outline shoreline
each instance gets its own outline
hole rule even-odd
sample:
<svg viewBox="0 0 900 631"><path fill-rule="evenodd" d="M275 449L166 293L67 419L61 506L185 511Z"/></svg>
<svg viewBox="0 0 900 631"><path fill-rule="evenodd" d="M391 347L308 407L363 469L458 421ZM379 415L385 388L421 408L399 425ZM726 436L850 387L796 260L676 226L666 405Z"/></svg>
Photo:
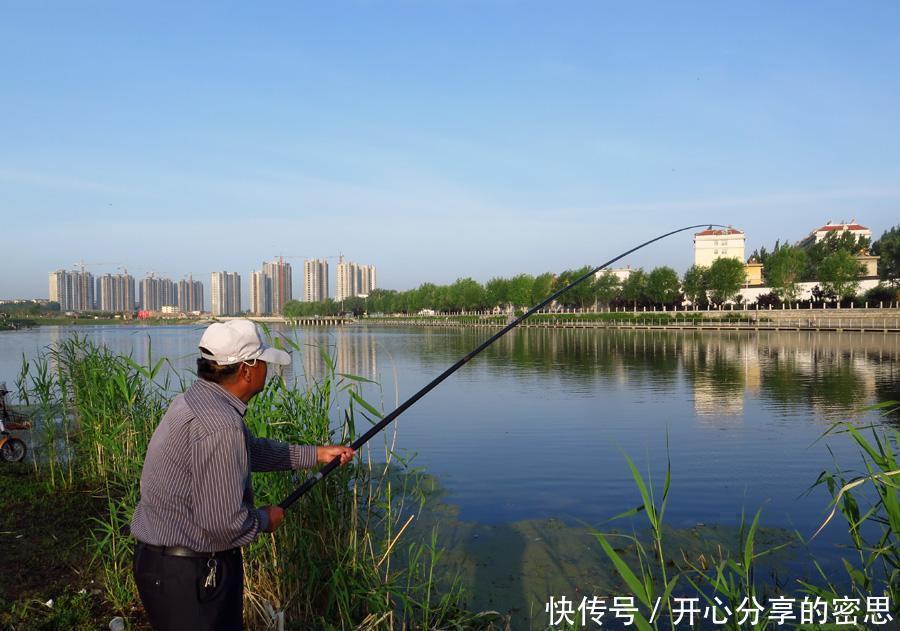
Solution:
<svg viewBox="0 0 900 631"><path fill-rule="evenodd" d="M677 330L794 331L858 332L900 333L900 309L835 309L831 310L786 310L707 312L611 312L589 313L537 314L518 325L523 328L569 329L656 330ZM511 322L511 316L450 315L446 316L364 318L356 323L390 326L492 328L502 328Z"/></svg>
<svg viewBox="0 0 900 631"><path fill-rule="evenodd" d="M535 314L520 324L521 328L701 331L705 330L758 331L803 331L900 333L900 309L896 308L862 308L696 311L635 311ZM296 327L337 327L366 325L396 327L451 327L500 329L512 321L513 315L453 314L428 316L327 317L283 318L270 316L262 317L247 316L252 320ZM79 327L121 325L144 326L170 326L205 325L220 318L126 320L120 319L34 318L17 327L5 326L0 331L20 331L46 326L68 326Z"/></svg>
<svg viewBox="0 0 900 631"><path fill-rule="evenodd" d="M793 324L787 323L682 323L660 324L636 323L562 322L560 323L524 323L518 326L524 328L551 329L598 329L619 330L724 331L793 331L883 333L900 333L900 326L892 323L888 326L819 326L798 322ZM449 321L444 323L388 322L378 322L373 324L389 326L454 327L461 328L490 328L499 329L505 325L493 324L461 323Z"/></svg>

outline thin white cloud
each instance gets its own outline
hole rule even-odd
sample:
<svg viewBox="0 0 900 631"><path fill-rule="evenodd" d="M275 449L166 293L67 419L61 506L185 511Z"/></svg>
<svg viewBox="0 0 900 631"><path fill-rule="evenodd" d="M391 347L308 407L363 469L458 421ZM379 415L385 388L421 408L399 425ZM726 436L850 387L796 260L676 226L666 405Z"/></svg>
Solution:
<svg viewBox="0 0 900 631"><path fill-rule="evenodd" d="M871 200L900 200L900 188L861 188L859 189L841 189L821 191L801 191L774 193L762 195L753 195L686 200L675 200L644 202L633 202L602 204L590 207L553 208L542 212L582 215L590 213L624 213L693 210L710 210L734 208L762 208L776 205L793 204L808 204L862 199Z"/></svg>

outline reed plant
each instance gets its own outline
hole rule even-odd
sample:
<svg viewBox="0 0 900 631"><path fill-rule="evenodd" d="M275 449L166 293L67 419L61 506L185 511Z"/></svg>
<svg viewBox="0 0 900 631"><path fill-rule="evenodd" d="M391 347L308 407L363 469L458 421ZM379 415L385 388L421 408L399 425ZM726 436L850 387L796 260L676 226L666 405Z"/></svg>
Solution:
<svg viewBox="0 0 900 631"><path fill-rule="evenodd" d="M642 500L641 504L614 517L611 521L632 517L643 512L650 527L651 541L649 549L636 534L593 533L603 550L632 594L647 611L647 615L640 611L635 613L634 624L641 631L658 628L658 622L668 609L659 609L659 604L666 606L681 577L681 573L673 574L667 566L664 548L663 524L671 481L671 466L668 462L661 495L658 500L650 475L646 481L628 455L625 457ZM630 566L612 543L615 538L623 538L635 547L637 558L637 567ZM669 608L667 614L671 617L672 613Z"/></svg>
<svg viewBox="0 0 900 631"><path fill-rule="evenodd" d="M797 532L796 539L758 551L757 546L761 512L757 512L748 526L742 513L734 555L719 550L718 558L693 560L682 550L668 550L663 521L671 481L670 464L666 470L661 495L656 496L650 475L645 479L627 455L626 459L641 498L639 506L616 516L613 520L645 514L648 524L649 537L616 533L593 533L629 591L650 615L635 614L635 627L644 630L677 627L669 599L674 596L699 597L711 608L728 613L716 628L739 630L764 630L783 626L763 611L758 617L738 615L748 604L765 602L767 587L761 584L756 575L761 559L790 545L808 542ZM827 433L846 434L859 448L865 471L854 476L841 470L822 472L811 488L824 486L832 496L832 510L814 536L818 535L838 514L843 518L851 541L849 558L842 559L847 579L842 581L827 572L817 560L812 561L818 576L798 579L793 588L796 592L832 606L850 598L859 604L856 628L863 628L870 615L889 615L893 621L900 620L900 479L900 465L897 453L900 437L899 430L870 427L870 438L850 422L835 424ZM612 543L616 537L626 539L635 550L636 562L630 563ZM861 411L881 410L886 414L896 414L900 409L897 402L886 402ZM889 609L867 609L871 597L886 598ZM845 625L798 625L803 629L849 628ZM867 486L871 492L860 493Z"/></svg>
<svg viewBox="0 0 900 631"><path fill-rule="evenodd" d="M595 536L629 591L648 614L641 611L635 613L634 626L643 631L689 626L671 605L674 598L699 598L722 622L716 628L735 630L763 630L773 625L764 617L741 619L737 613L749 603L761 601L754 568L761 558L789 545L785 543L760 551L756 547L760 513L756 514L748 527L742 514L738 532L737 555L728 554L719 547L710 559L703 554L694 559L684 550L670 544L664 524L664 517L671 484L671 464L668 460L661 492L655 491L651 475L644 477L627 454L626 460L641 498L641 504L611 519L616 520L643 514L646 518L649 534L645 537L634 534L594 532ZM630 543L636 553L636 562L629 563L611 542L616 538L623 538Z"/></svg>
<svg viewBox="0 0 900 631"><path fill-rule="evenodd" d="M835 472L823 472L811 488L824 486L832 497L831 511L812 538L828 527L833 518L840 515L848 531L850 540L849 557L842 559L847 576L840 587L835 578L824 571L819 564L815 563L821 582L802 581L804 592L827 601L848 596L846 585L854 597L864 606L871 596L888 596L893 620L900 620L900 467L898 453L900 446L900 431L894 428L858 428L851 423L843 422L832 426L826 433L849 436L859 449L864 471L855 474L836 468ZM900 408L897 401L888 401L865 409L864 411L878 411L886 415L896 415ZM867 613L863 607L861 614Z"/></svg>
<svg viewBox="0 0 900 631"><path fill-rule="evenodd" d="M507 624L499 614L468 612L460 581L437 571L441 553L435 536L429 541L401 543L404 533L423 505L416 492L416 475L395 475L407 465L396 456L394 445L386 442L384 459L365 449L353 464L337 469L296 504L277 533L262 535L245 550L245 613L249 629L291 628L306 629L504 629ZM83 487L106 498L106 512L93 517L93 532L89 544L106 601L111 608L128 618L139 600L130 570L134 541L126 530L139 496L139 481L147 445L172 396L186 387L193 377L177 373L164 358L141 365L131 357L118 355L83 338L72 337L59 342L22 367L17 385L21 401L47 408L44 430L52 434L35 461L35 471L50 488ZM322 348L323 373L319 378L289 383L281 375L269 380L264 390L252 400L244 419L253 434L300 444L348 443L356 437L356 423L380 417L380 411L362 397L363 378L339 373L330 354ZM304 472L253 474L258 504L276 504L306 476ZM275 337L274 345L300 347L294 339ZM63 461L54 449L60 442L68 455Z"/></svg>

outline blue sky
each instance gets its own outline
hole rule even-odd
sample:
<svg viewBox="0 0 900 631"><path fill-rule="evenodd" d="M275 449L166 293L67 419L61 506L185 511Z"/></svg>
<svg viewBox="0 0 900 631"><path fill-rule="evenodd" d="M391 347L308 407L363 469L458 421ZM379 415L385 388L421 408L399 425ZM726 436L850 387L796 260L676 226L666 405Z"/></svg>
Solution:
<svg viewBox="0 0 900 631"><path fill-rule="evenodd" d="M797 240L829 219L855 218L879 235L900 220L900 2L662 3L464 1L272 3L84 3L5 2L0 26L0 192L2 232L0 297L46 297L48 271L84 260L99 274L124 266L139 279L150 270L177 279L189 273L206 281L212 270L248 272L275 256L344 256L377 266L381 287L404 289L431 281L556 271L604 260L634 244L681 225L705 222L732 224L747 232L748 251L779 239ZM692 262L688 233L647 249L625 261L635 267L668 264L683 272ZM303 293L295 272L295 296Z"/></svg>

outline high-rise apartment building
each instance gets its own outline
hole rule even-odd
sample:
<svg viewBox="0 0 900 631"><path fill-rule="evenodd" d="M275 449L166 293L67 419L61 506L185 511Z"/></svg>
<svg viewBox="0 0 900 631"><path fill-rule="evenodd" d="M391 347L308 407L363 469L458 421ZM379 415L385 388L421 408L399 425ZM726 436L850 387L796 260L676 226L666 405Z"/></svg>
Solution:
<svg viewBox="0 0 900 631"><path fill-rule="evenodd" d="M292 300L292 274L291 265L280 258L277 260L263 264L263 274L270 280L271 294L270 313L273 315L282 315L284 312L284 306L288 301Z"/></svg>
<svg viewBox="0 0 900 631"><path fill-rule="evenodd" d="M271 279L265 275L264 271L251 271L250 298L250 305L252 314L257 316L270 314L272 309L271 296Z"/></svg>
<svg viewBox="0 0 900 631"><path fill-rule="evenodd" d="M90 311L95 308L95 295L94 278L91 273L83 271L72 271L58 270L49 274L49 297L59 303L61 311L70 311L77 312Z"/></svg>
<svg viewBox="0 0 900 631"><path fill-rule="evenodd" d="M96 285L97 306L98 310L111 313L118 313L131 314L135 306L135 285L134 278L127 274L106 274L97 278Z"/></svg>
<svg viewBox="0 0 900 631"><path fill-rule="evenodd" d="M140 284L139 295L139 302L143 310L156 312L162 311L163 307L171 307L177 305L177 284L170 279L166 278L157 278L152 274L148 277L143 279Z"/></svg>
<svg viewBox="0 0 900 631"><path fill-rule="evenodd" d="M59 270L49 273L49 288L48 297L50 302L56 302L61 304L60 297L64 291L65 283L65 276L66 272Z"/></svg>
<svg viewBox="0 0 900 631"><path fill-rule="evenodd" d="M339 301L355 296L368 295L377 287L376 268L372 265L363 265L351 262L345 262L341 256L337 267L335 300Z"/></svg>
<svg viewBox="0 0 900 631"><path fill-rule="evenodd" d="M211 314L216 315L225 315L232 316L241 314L241 286L239 273L234 272L221 272L211 272Z"/></svg>
<svg viewBox="0 0 900 631"><path fill-rule="evenodd" d="M178 301L177 306L183 313L202 312L204 309L203 285L201 281L194 281L191 275L188 280L181 280L178 284Z"/></svg>
<svg viewBox="0 0 900 631"><path fill-rule="evenodd" d="M321 302L326 300L329 295L329 285L328 281L329 275L328 263L326 259L317 259L304 261L304 300L308 302Z"/></svg>

